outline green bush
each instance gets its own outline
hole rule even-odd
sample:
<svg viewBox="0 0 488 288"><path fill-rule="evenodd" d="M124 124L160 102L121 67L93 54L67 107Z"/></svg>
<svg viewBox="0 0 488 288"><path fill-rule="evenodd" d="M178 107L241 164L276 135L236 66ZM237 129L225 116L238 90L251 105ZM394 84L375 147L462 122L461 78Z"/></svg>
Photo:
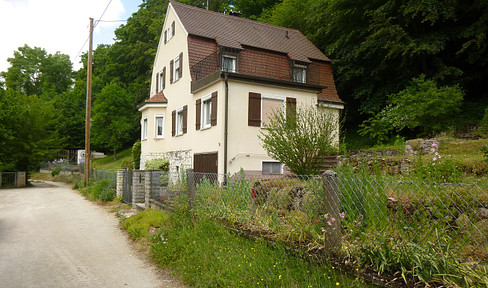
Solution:
<svg viewBox="0 0 488 288"><path fill-rule="evenodd" d="M92 200L99 200L105 202L112 201L115 197L115 193L114 189L110 186L110 182L108 179L104 179L93 185L94 186L89 187L89 193L90 195Z"/></svg>
<svg viewBox="0 0 488 288"><path fill-rule="evenodd" d="M122 169L126 169L126 168L130 170L134 167L134 163L133 159L127 159L122 161L121 166Z"/></svg>
<svg viewBox="0 0 488 288"><path fill-rule="evenodd" d="M135 170L136 169L140 169L140 160L141 148L141 144L140 140L137 140L134 144L132 148L132 157Z"/></svg>
<svg viewBox="0 0 488 288"><path fill-rule="evenodd" d="M158 159L154 159L146 161L145 165L145 169L160 170L164 171L168 171L169 169L169 162L167 159L163 159L159 158Z"/></svg>

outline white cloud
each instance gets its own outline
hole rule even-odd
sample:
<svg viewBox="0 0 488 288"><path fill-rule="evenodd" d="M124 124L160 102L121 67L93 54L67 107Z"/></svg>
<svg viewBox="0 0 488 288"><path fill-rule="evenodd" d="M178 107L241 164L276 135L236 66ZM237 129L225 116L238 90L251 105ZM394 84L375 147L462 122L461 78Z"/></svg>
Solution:
<svg viewBox="0 0 488 288"><path fill-rule="evenodd" d="M88 37L89 23L89 18L99 19L110 0L20 0L0 0L0 27L2 27L0 51L0 71L6 71L10 65L7 61L7 58L13 57L13 52L26 44L32 47L41 47L51 54L58 52L69 55L76 69L81 67L80 58L75 58ZM118 22L100 22L97 26L94 33L94 49L98 43L113 43L113 30L124 23ZM125 12L122 0L113 0L101 20L116 20L123 19ZM88 42L82 51L88 51Z"/></svg>

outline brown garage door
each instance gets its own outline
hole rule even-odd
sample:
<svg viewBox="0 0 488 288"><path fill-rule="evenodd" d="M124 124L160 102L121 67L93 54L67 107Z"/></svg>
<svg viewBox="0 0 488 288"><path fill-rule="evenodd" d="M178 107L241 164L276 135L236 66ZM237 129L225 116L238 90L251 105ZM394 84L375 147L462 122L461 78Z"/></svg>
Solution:
<svg viewBox="0 0 488 288"><path fill-rule="evenodd" d="M208 153L194 154L194 172L207 173L212 173L217 174L218 172L218 153L216 152L214 153Z"/></svg>

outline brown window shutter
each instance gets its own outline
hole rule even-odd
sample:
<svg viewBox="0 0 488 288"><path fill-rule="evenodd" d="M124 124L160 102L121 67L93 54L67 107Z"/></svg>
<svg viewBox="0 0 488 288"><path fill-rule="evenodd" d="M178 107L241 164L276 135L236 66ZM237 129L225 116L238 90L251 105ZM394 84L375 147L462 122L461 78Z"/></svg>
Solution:
<svg viewBox="0 0 488 288"><path fill-rule="evenodd" d="M286 115L287 121L294 121L290 123L295 123L296 125L296 108L297 104L296 102L296 98L288 97L286 99Z"/></svg>
<svg viewBox="0 0 488 288"><path fill-rule="evenodd" d="M287 112L290 111L296 114L296 98L288 97L286 99L286 106Z"/></svg>
<svg viewBox="0 0 488 288"><path fill-rule="evenodd" d="M163 71L162 74L163 72L162 79L162 87L164 91L165 88L165 81L166 71L166 67L163 67Z"/></svg>
<svg viewBox="0 0 488 288"><path fill-rule="evenodd" d="M172 112L172 136L175 136L175 132L176 120L176 112L174 109Z"/></svg>
<svg viewBox="0 0 488 288"><path fill-rule="evenodd" d="M260 127L261 125L261 94L257 93L249 92L249 97L248 118L248 126Z"/></svg>
<svg viewBox="0 0 488 288"><path fill-rule="evenodd" d="M167 30L165 30L164 33L164 42L166 45L167 41Z"/></svg>
<svg viewBox="0 0 488 288"><path fill-rule="evenodd" d="M173 20L172 25L172 36L176 35L175 34L175 23Z"/></svg>
<svg viewBox="0 0 488 288"><path fill-rule="evenodd" d="M188 108L187 110L188 106L186 104L183 108L183 132L184 134L187 133L187 116Z"/></svg>
<svg viewBox="0 0 488 288"><path fill-rule="evenodd" d="M197 99L196 102L196 130L200 130L201 122L200 124L201 116L201 99Z"/></svg>
<svg viewBox="0 0 488 288"><path fill-rule="evenodd" d="M174 64L174 60L171 60L170 63L170 83L173 83L173 73L174 69L173 68Z"/></svg>
<svg viewBox="0 0 488 288"><path fill-rule="evenodd" d="M179 58L179 68L178 73L179 73L178 77L180 77L177 79L181 79L182 77L182 72L183 68L182 70L183 66L182 64L183 62L183 53L180 53Z"/></svg>
<svg viewBox="0 0 488 288"><path fill-rule="evenodd" d="M159 82L158 83L159 79L159 73L156 74L155 85L156 86L155 89L156 93L160 92L159 91L159 84L158 86Z"/></svg>
<svg viewBox="0 0 488 288"><path fill-rule="evenodd" d="M211 126L216 126L217 124L217 91L216 91L212 93L211 100Z"/></svg>

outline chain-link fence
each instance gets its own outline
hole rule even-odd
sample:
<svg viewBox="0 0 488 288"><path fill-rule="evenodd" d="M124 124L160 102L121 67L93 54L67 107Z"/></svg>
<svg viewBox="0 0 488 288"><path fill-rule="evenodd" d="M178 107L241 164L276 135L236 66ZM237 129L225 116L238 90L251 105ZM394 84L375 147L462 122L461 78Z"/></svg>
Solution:
<svg viewBox="0 0 488 288"><path fill-rule="evenodd" d="M115 189L117 184L117 171L111 171L103 169L103 170L92 169L90 174L90 178L94 180L92 181L98 182L104 179L108 179L110 183L110 186Z"/></svg>
<svg viewBox="0 0 488 288"><path fill-rule="evenodd" d="M467 264L475 271L487 270L488 252L488 187L475 185L459 184L436 184L405 182L390 182L371 179L348 178L334 175L310 176L300 176L278 175L253 177L240 174L230 177L214 174L188 173L188 196L191 207L195 213L224 219L244 229L274 238L297 243L307 243L355 259L363 257L384 257L372 253L389 253L407 253L424 257L444 257L459 264Z"/></svg>

